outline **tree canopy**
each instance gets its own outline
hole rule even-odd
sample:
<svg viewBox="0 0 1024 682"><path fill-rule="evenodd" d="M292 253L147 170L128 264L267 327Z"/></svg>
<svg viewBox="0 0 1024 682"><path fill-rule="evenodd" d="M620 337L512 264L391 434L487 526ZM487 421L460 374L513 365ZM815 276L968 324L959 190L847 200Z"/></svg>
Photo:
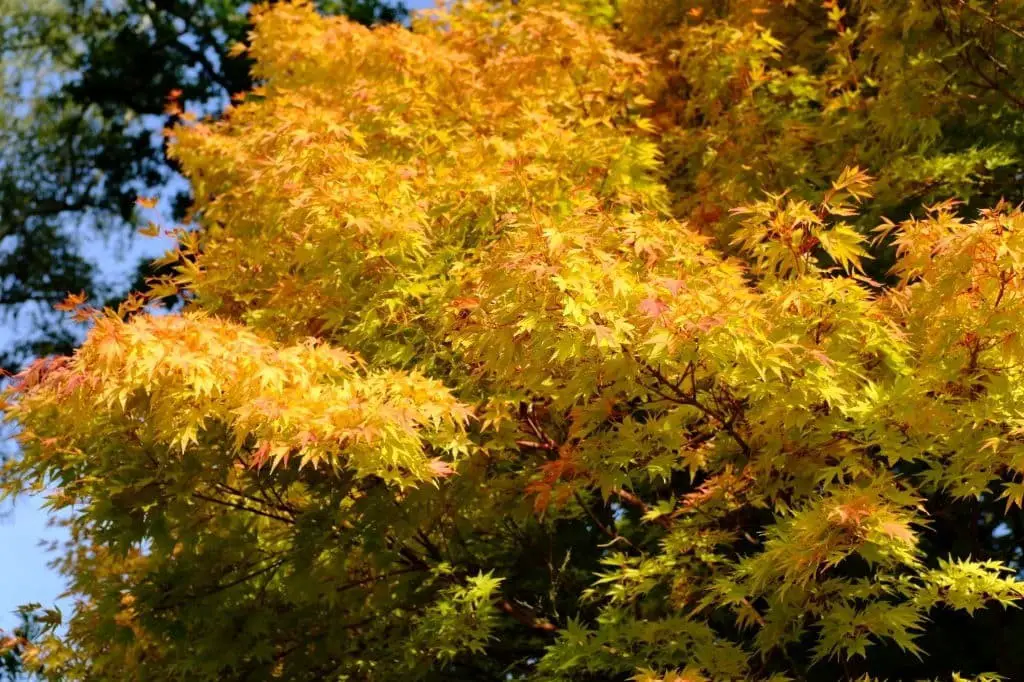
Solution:
<svg viewBox="0 0 1024 682"><path fill-rule="evenodd" d="M1019 191L1023 3L618 0L469 0L417 17L412 31L324 17L305 1L254 9L252 33L229 53L252 60L254 88L217 121L188 121L169 131L171 154L192 184L194 202L158 277L114 311L71 297L61 307L93 328L76 353L37 360L7 393L7 415L20 426L24 455L5 469L6 493L51 488L50 507L69 513L70 548L57 559L77 602L67 621L24 645L20 657L54 680L525 680L550 682L723 680L992 679L1020 674L1024 471L1023 219ZM181 314L158 314L148 304L175 293L188 301Z"/></svg>
<svg viewBox="0 0 1024 682"><path fill-rule="evenodd" d="M93 298L117 300L125 294L123 283L106 281L82 246L100 236L125 238L137 224L136 198L153 193L166 194L167 214L180 217L189 203L188 189L174 182L177 169L166 157L160 129L178 120L166 111L168 95L175 91L182 102L209 112L218 112L232 94L251 89L250 62L244 55L228 55L229 46L243 38L247 29L246 3L238 0L125 0L113 3L84 0L0 0L0 311L0 322L13 331L0 350L0 368L14 370L35 355L70 352L78 336L51 309L69 292L85 291ZM327 14L343 13L364 24L401 20L406 14L401 5L375 0L325 0L317 6Z"/></svg>

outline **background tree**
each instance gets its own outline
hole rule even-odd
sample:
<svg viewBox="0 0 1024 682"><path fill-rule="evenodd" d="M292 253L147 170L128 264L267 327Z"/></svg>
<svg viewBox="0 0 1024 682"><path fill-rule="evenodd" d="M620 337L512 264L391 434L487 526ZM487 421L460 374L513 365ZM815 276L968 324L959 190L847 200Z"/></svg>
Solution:
<svg viewBox="0 0 1024 682"><path fill-rule="evenodd" d="M144 295L103 313L70 298L64 307L95 326L75 356L43 359L19 375L8 412L23 425L24 456L5 471L9 494L53 484L52 507L70 510L71 547L60 562L79 601L61 637L52 628L24 658L65 679L507 680L918 679L1019 674L1019 599L1024 354L1023 213L997 200L1017 164L1014 124L1001 139L995 119L1017 116L1012 94L991 69L1015 69L1018 3L1000 3L997 14L971 3L686 3L523 0L516 3L464 2L418 21L415 32L324 19L304 3L260 11L248 52L260 85L221 121L178 127L171 151L192 183L199 232L184 231L147 296L182 292L190 302L182 315L147 317ZM953 196L988 208L942 203L914 209L918 202ZM924 172L932 194L913 194Z"/></svg>
<svg viewBox="0 0 1024 682"><path fill-rule="evenodd" d="M70 351L77 336L51 308L69 292L84 291L100 301L124 296L128 283L103 281L83 246L105 237L126 240L137 225L136 200L140 195L162 194L173 217L180 217L189 201L189 191L166 156L160 129L177 121L176 115L166 113L168 94L177 91L182 102L209 113L217 113L234 93L251 90L250 61L243 55L228 55L228 46L245 37L248 3L231 0L128 0L114 3L85 0L1 0L0 5L0 55L4 67L0 84L0 316L10 332L0 355L0 367L13 370L34 355ZM400 4L377 0L325 0L318 7L327 14L341 13L366 24L402 20L406 12Z"/></svg>
<svg viewBox="0 0 1024 682"><path fill-rule="evenodd" d="M43 632L44 624L39 622L38 618L45 618L49 616L52 623L56 612L43 612L39 604L28 604L21 608L17 614L21 623L9 633L0 631L0 679L10 682L24 681L33 677L25 670L22 660L22 655Z"/></svg>

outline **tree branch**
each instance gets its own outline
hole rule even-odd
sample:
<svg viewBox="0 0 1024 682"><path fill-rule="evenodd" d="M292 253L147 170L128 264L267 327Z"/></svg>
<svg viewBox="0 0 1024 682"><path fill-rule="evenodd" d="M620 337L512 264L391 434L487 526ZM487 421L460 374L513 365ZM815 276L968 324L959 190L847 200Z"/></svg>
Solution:
<svg viewBox="0 0 1024 682"><path fill-rule="evenodd" d="M193 492L192 497L212 503L248 512L271 519L276 520L289 525L294 525L295 521L294 519L278 515L231 501L223 500L208 496L198 492Z"/></svg>
<svg viewBox="0 0 1024 682"><path fill-rule="evenodd" d="M522 624L530 628L544 632L551 633L557 632L559 628L546 619L540 619L530 610L525 607L515 604L507 599L503 599L499 604L499 608L506 613Z"/></svg>

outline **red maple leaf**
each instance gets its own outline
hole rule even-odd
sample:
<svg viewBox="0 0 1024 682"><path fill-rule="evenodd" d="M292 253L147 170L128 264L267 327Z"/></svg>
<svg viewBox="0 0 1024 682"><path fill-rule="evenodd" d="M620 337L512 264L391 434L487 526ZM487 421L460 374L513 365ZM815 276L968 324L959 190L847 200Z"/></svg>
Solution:
<svg viewBox="0 0 1024 682"><path fill-rule="evenodd" d="M666 304L656 297L650 297L640 302L639 307L640 311L652 319L657 319L669 308Z"/></svg>

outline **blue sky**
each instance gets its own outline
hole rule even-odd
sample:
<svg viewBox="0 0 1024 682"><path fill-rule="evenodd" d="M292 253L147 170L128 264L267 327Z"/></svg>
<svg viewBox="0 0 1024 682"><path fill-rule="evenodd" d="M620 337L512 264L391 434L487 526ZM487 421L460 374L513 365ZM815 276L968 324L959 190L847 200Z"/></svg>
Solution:
<svg viewBox="0 0 1024 682"><path fill-rule="evenodd" d="M47 565L55 556L46 546L62 541L64 537L61 529L49 526L49 517L42 507L43 499L37 496L25 496L12 503L0 504L0 546L3 552L3 573L0 582L0 629L9 629L18 623L14 613L19 605L34 602L47 606L60 605L67 615L70 610L69 601L57 599L64 589L64 581ZM105 280L111 282L124 282L141 257L153 258L161 254L170 244L165 240L136 237L127 241L108 241L87 234L83 238L83 250L100 268ZM433 0L406 0L407 6L414 9L434 6ZM158 218L154 215L142 218Z"/></svg>
<svg viewBox="0 0 1024 682"><path fill-rule="evenodd" d="M0 628L8 629L17 623L13 612L20 603L37 602L47 605L52 604L63 589L62 579L46 565L52 556L41 544L60 540L63 536L60 530L48 527L48 517L40 507L40 498L24 498L14 506L6 505L0 518L0 545L4 550L3 579L0 583Z"/></svg>

